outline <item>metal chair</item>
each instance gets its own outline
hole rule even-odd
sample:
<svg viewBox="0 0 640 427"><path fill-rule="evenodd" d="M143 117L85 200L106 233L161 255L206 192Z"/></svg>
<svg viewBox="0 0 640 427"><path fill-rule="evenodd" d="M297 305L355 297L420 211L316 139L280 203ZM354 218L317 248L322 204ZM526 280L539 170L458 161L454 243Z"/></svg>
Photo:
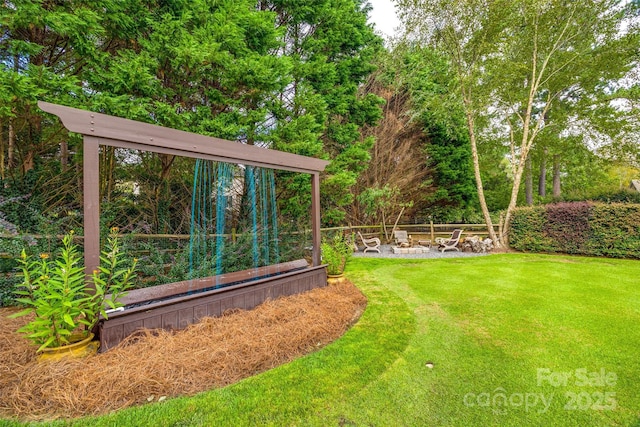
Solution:
<svg viewBox="0 0 640 427"><path fill-rule="evenodd" d="M358 230L358 235L365 247L364 248L363 252L372 251L376 251L380 254L380 246L381 242L379 238L367 238L363 237L361 233Z"/></svg>
<svg viewBox="0 0 640 427"><path fill-rule="evenodd" d="M442 252L446 251L444 250L454 249L457 251L461 251L457 246L461 237L463 230L461 229L455 229L452 233L451 237L447 240L441 241L438 248Z"/></svg>

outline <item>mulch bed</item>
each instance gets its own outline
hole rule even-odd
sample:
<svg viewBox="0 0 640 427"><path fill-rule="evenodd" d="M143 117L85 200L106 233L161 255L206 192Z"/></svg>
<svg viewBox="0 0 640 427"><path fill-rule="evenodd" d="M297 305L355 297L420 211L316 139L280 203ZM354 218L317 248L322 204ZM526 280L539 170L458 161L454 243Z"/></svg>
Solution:
<svg viewBox="0 0 640 427"><path fill-rule="evenodd" d="M55 362L37 362L34 346L14 331L26 322L26 318L8 319L7 315L17 310L12 308L0 309L0 417L17 417L24 420L71 418L105 413L167 397L192 395L202 391L225 386L285 363L316 350L340 337L360 316L366 305L366 299L353 284L347 282L268 302L250 311L231 311L218 318L207 318L181 331L143 330L128 338L115 348L104 353L78 360L65 359Z"/></svg>

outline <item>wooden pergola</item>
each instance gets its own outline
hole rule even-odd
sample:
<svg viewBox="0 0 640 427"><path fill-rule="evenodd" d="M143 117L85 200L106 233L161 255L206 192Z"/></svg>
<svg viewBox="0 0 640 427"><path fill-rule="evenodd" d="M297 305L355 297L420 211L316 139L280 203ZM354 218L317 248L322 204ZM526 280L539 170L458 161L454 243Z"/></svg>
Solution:
<svg viewBox="0 0 640 427"><path fill-rule="evenodd" d="M319 174L325 169L328 161L275 150L257 147L236 142L182 131L55 104L39 101L38 106L43 110L59 117L65 127L70 131L81 134L83 138L84 241L85 271L88 275L99 266L100 244L99 219L100 215L99 174L99 146L102 145L231 163L248 165L310 174L312 191L311 215L313 244L312 261L314 266L319 266L321 262L320 245L320 209Z"/></svg>

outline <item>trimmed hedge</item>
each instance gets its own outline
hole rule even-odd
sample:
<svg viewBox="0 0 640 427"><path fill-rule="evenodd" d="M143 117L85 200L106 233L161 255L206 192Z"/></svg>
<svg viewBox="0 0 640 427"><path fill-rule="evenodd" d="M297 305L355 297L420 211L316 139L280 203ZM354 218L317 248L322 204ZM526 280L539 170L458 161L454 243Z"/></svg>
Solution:
<svg viewBox="0 0 640 427"><path fill-rule="evenodd" d="M520 251L543 252L553 252L623 258L631 258L640 259L640 204L625 204L621 203L605 204L589 202L575 202L573 203L560 203L541 206L519 208L515 210L509 234L509 243L512 248Z"/></svg>

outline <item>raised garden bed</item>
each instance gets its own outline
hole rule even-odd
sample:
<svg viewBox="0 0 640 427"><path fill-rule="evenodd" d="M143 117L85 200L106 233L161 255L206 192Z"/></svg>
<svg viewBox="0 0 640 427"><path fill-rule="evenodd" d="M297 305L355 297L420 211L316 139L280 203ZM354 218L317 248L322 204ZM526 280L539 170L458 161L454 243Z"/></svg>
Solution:
<svg viewBox="0 0 640 427"><path fill-rule="evenodd" d="M124 305L124 310L109 313L108 318L100 321L98 328L101 353L113 347L140 328L157 329L181 329L206 317L216 317L230 309L252 309L266 300L304 292L316 288L326 286L327 282L325 265L310 267L305 259L295 261L199 279L189 280L135 290L130 292L120 300Z"/></svg>

